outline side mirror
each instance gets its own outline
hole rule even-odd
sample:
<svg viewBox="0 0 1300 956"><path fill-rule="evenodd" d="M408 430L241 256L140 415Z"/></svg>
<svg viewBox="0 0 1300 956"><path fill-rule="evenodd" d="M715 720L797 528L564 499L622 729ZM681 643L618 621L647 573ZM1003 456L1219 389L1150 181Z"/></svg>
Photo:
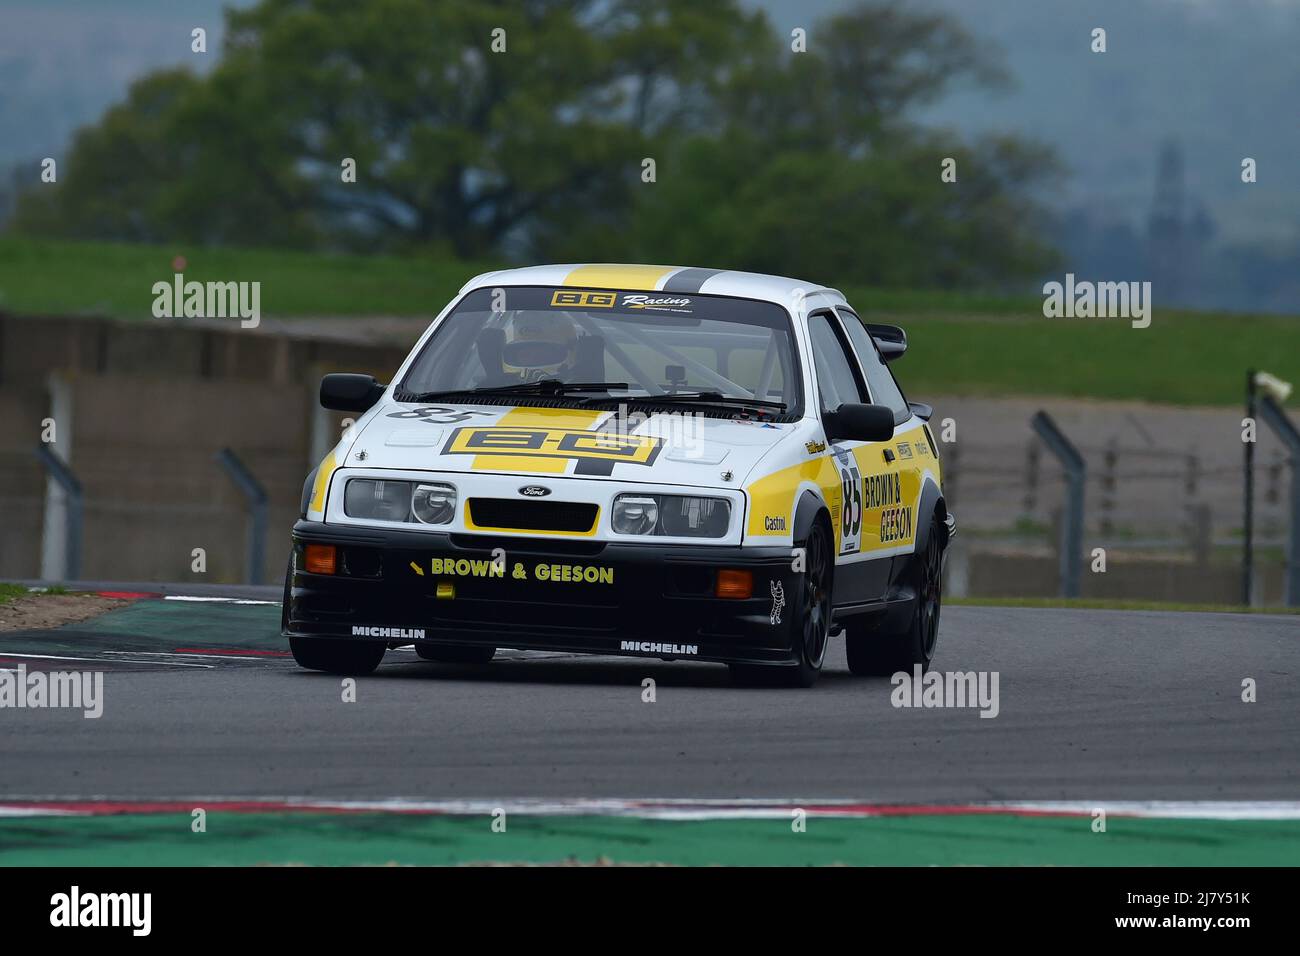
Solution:
<svg viewBox="0 0 1300 956"><path fill-rule="evenodd" d="M823 417L828 441L832 442L844 440L874 442L891 440L894 433L894 411L887 406L845 403Z"/></svg>
<svg viewBox="0 0 1300 956"><path fill-rule="evenodd" d="M384 391L384 386L378 383L373 376L353 373L332 373L324 376L321 382L319 396L320 403L324 408L337 411L356 412L364 412L371 408L380 398Z"/></svg>
<svg viewBox="0 0 1300 956"><path fill-rule="evenodd" d="M902 356L907 350L907 339L905 331L901 328L896 326L880 324L867 324L868 331L874 340L881 353L883 360L888 363Z"/></svg>

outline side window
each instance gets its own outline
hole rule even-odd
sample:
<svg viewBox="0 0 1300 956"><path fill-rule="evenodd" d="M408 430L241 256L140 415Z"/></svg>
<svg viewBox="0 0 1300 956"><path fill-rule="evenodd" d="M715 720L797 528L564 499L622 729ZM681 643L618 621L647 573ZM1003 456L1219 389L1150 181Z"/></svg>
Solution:
<svg viewBox="0 0 1300 956"><path fill-rule="evenodd" d="M827 312L819 312L811 315L808 320L809 334L817 376L820 406L823 412L835 411L841 404L864 402L862 391L849 354L834 327L832 317Z"/></svg>
<svg viewBox="0 0 1300 956"><path fill-rule="evenodd" d="M871 336L860 319L850 311L841 308L840 313L850 338L861 362L873 403L889 406L894 412L896 423L901 423L911 414L907 403L890 370L881 356Z"/></svg>

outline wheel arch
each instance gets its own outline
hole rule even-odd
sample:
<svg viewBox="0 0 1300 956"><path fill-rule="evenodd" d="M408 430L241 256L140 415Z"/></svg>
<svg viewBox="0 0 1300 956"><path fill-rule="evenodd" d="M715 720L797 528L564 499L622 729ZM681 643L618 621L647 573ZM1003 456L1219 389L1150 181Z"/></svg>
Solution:
<svg viewBox="0 0 1300 956"><path fill-rule="evenodd" d="M945 499L937 483L928 478L924 481L917 509L915 525L916 531L914 554L921 554L929 542L929 536L935 524L933 519L937 519L938 532L941 536L940 547L947 547L948 531L946 520L948 514Z"/></svg>
<svg viewBox="0 0 1300 956"><path fill-rule="evenodd" d="M819 515L825 515L827 526L831 533L832 547L834 547L834 528L830 514L830 509L822 498L810 489L803 489L796 506L792 532L792 540L796 543L804 539Z"/></svg>
<svg viewBox="0 0 1300 956"><path fill-rule="evenodd" d="M312 469L305 479L300 501L300 518L306 519L308 513L316 479L319 472L319 466Z"/></svg>

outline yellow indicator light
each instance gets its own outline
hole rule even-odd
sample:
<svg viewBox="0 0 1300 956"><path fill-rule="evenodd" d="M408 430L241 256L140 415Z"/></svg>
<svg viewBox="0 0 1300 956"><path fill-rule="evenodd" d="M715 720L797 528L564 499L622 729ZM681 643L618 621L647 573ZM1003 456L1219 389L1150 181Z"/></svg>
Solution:
<svg viewBox="0 0 1300 956"><path fill-rule="evenodd" d="M455 588L452 582L443 581L438 583L436 589L436 597L439 599L454 599L455 595Z"/></svg>

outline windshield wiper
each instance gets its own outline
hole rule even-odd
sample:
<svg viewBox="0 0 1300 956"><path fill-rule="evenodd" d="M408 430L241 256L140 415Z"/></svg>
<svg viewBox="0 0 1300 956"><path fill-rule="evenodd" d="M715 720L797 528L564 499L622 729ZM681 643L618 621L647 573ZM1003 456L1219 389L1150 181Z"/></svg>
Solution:
<svg viewBox="0 0 1300 956"><path fill-rule="evenodd" d="M613 390L627 390L631 387L626 382L564 382L557 379L550 378L506 385L436 391L415 394L403 393L398 396L399 401L419 402L445 400L460 397L510 395L536 395L546 397L562 397L569 394L589 392L607 392ZM619 401L659 403L691 403L746 407L783 412L788 408L785 403L728 395L714 391L691 392L619 396ZM603 401L603 399L585 399L584 401Z"/></svg>
<svg viewBox="0 0 1300 956"><path fill-rule="evenodd" d="M732 396L713 391L637 396L628 396L626 400L630 402L653 402L658 403L691 402L702 404L733 405L785 411L787 407L785 403L762 400L740 396Z"/></svg>
<svg viewBox="0 0 1300 956"><path fill-rule="evenodd" d="M630 386L624 382L565 382L551 378L528 382L497 386L490 386L419 393L411 396L405 400L417 402L443 400L458 396L532 394L549 397L559 397L570 393L607 391L616 389L625 390Z"/></svg>

